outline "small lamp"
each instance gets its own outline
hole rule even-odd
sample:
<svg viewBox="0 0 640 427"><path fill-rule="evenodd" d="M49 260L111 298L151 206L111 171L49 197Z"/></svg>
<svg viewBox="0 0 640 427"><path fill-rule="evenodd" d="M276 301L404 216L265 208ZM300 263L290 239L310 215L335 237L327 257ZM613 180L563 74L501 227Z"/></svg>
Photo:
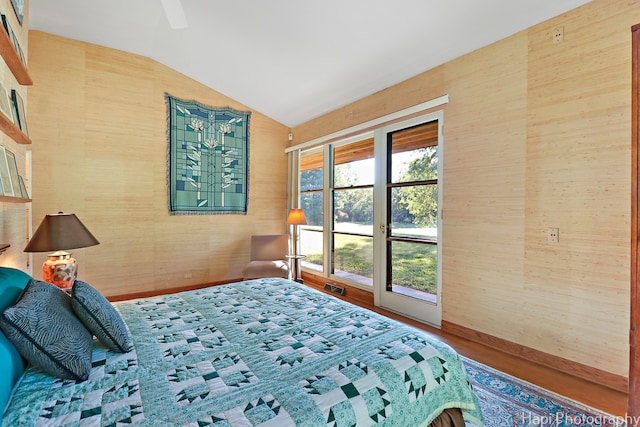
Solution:
<svg viewBox="0 0 640 427"><path fill-rule="evenodd" d="M294 226L293 231L294 229L293 236L293 255L297 255L297 242L298 238L297 227L299 225L306 225L307 223L306 217L304 211L301 209L291 209L288 215L287 220L287 224Z"/></svg>
<svg viewBox="0 0 640 427"><path fill-rule="evenodd" d="M293 208L295 209L291 209L288 215L287 220L287 224L294 225L306 225L307 223L306 217L304 211L301 209L297 209Z"/></svg>
<svg viewBox="0 0 640 427"><path fill-rule="evenodd" d="M293 254L288 258L293 259L294 264L293 269L293 277L295 281L300 281L299 269L299 259L305 257L298 254L298 232L297 225L306 225L307 223L306 217L304 211L300 209L295 208L290 210L287 219L287 225L293 225L292 244L292 248Z"/></svg>
<svg viewBox="0 0 640 427"><path fill-rule="evenodd" d="M43 265L42 273L44 280L55 285L64 290L70 290L77 276L77 261L65 250L94 246L100 244L97 240L74 214L68 214L60 212L56 214L47 214L42 221L25 248L23 252L46 252L53 251Z"/></svg>

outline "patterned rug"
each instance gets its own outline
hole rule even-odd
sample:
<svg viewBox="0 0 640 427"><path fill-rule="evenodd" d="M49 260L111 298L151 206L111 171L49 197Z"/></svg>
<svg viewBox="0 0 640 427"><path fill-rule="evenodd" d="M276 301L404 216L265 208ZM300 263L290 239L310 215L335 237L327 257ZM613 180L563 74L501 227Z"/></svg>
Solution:
<svg viewBox="0 0 640 427"><path fill-rule="evenodd" d="M626 425L624 417L617 417L579 403L469 359L461 356L474 390L478 398L485 423L485 427L530 427L536 426L549 427L591 426L598 427L621 427Z"/></svg>

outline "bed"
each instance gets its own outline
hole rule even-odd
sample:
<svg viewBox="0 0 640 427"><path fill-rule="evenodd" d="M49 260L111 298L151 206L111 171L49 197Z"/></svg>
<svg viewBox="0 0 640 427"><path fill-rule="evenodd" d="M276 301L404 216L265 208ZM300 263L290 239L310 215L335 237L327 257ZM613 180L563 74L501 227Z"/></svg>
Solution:
<svg viewBox="0 0 640 427"><path fill-rule="evenodd" d="M95 325L87 325L91 341L86 351L86 333L81 344L69 345L72 354L91 352L86 379L47 373L46 369L24 361L16 347L20 345L8 325L10 316L35 289L51 290L18 269L0 268L0 308L3 312L0 337L0 409L6 405L2 426L62 425L213 426L402 426L453 425L456 413L464 415L464 421L482 427L482 416L460 359L453 349L413 328L288 279L274 278L258 279L109 304L101 295L89 294L93 312L115 312L124 326L125 348L114 348L108 337L94 331ZM54 288L56 310L73 298ZM64 329L64 320L52 319L52 330ZM87 323L72 304L80 323ZM47 329L42 322L35 329ZM44 310L39 303L34 310Z"/></svg>

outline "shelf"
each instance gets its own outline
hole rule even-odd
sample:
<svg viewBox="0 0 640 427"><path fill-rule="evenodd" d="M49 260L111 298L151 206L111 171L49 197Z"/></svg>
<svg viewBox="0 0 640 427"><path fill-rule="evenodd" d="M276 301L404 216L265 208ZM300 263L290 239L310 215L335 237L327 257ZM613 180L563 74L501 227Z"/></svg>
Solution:
<svg viewBox="0 0 640 427"><path fill-rule="evenodd" d="M33 81L29 75L25 65L24 65L15 49L13 44L5 30L0 26L0 54L20 85L32 85Z"/></svg>
<svg viewBox="0 0 640 427"><path fill-rule="evenodd" d="M0 28L0 53L8 67L19 83L23 85L32 85L33 83L24 65L15 49L13 44L8 34ZM31 140L22 131L11 119L0 112L0 130L16 142L20 144L31 144Z"/></svg>
<svg viewBox="0 0 640 427"><path fill-rule="evenodd" d="M0 202L15 203L27 203L32 202L32 199L19 197L9 196L0 195Z"/></svg>
<svg viewBox="0 0 640 427"><path fill-rule="evenodd" d="M0 55L15 78L18 83L22 85L32 85L33 82L27 71L26 64L22 58L22 52L18 53L19 47L16 49L11 37L15 37L11 29L8 30L13 34L10 37L8 33L0 28ZM0 112L0 130L6 135L19 144L31 144L30 138L8 117L4 114ZM0 195L0 203L4 202L9 203L28 203L33 201L29 198ZM0 243L0 254L11 245ZM3 20L6 17L2 16Z"/></svg>
<svg viewBox="0 0 640 427"><path fill-rule="evenodd" d="M22 85L32 85L33 81L29 75L26 66L26 62L22 57L22 52L18 53L21 49L20 47L16 48L11 38L16 36L10 28L7 30L13 34L11 36L0 27L0 55L15 78L18 83ZM19 144L31 144L30 138L7 116L0 112L0 131ZM0 203L28 203L33 201L29 198L0 195ZM10 245L0 243L0 254L6 250ZM2 22L6 16L2 15ZM9 25L4 23L5 28ZM8 92L5 96L10 96Z"/></svg>
<svg viewBox="0 0 640 427"><path fill-rule="evenodd" d="M0 130L16 142L20 144L31 144L32 142L29 137L24 134L17 125L10 120L6 115L0 113Z"/></svg>

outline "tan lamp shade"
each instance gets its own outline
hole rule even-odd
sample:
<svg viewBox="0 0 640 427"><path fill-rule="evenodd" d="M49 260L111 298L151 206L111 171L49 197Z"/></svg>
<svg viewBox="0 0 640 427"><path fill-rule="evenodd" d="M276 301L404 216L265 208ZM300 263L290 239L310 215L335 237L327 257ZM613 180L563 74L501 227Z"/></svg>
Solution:
<svg viewBox="0 0 640 427"><path fill-rule="evenodd" d="M65 290L70 290L77 276L77 262L66 250L99 245L98 241L77 217L73 214L61 213L46 215L26 246L23 252L54 252L49 254L49 258L43 265L43 279Z"/></svg>
<svg viewBox="0 0 640 427"><path fill-rule="evenodd" d="M291 209L288 215L287 220L287 224L292 225L306 225L307 223L306 217L304 211L301 209Z"/></svg>

